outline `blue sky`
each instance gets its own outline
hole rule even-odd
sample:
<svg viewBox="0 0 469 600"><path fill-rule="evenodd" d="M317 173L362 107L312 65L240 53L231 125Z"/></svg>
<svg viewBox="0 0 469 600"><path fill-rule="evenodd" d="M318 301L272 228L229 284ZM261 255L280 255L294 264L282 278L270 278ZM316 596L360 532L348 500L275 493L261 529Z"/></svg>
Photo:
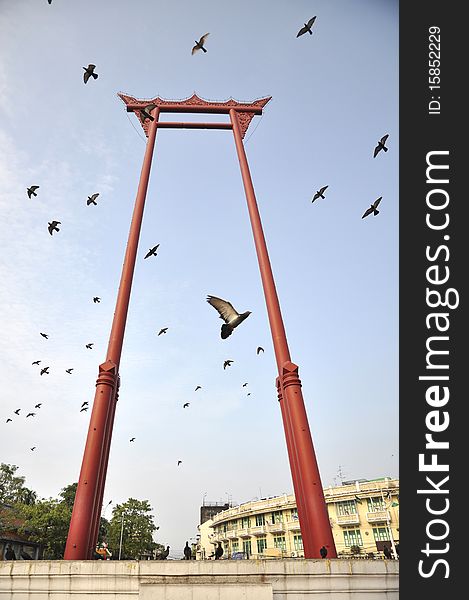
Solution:
<svg viewBox="0 0 469 600"><path fill-rule="evenodd" d="M255 117L244 141L268 245L293 361L299 365L305 401L324 487L344 479L398 475L398 6L390 0L283 1L193 2L54 0L0 0L0 207L2 335L0 339L1 417L1 461L18 465L28 484L43 497L56 496L62 487L78 479L90 413L79 413L81 402L93 400L98 365L104 360L145 142L137 118L126 113L118 91L142 98L184 99L196 91L203 99L248 101L272 95L262 117ZM116 416L104 502L123 502L130 496L151 501L159 529L156 540L170 545L176 557L187 539L196 534L201 499L238 502L293 490L275 387L276 368L264 301L232 133L228 131L159 130L157 138L121 363L121 391ZM220 340L221 319L205 300L207 294L221 296L252 315L226 340ZM195 40L208 31L207 53L190 54ZM83 65L94 62L99 78L83 84ZM364 210L381 195L380 215L361 219ZM295 36L303 23L316 14L313 35ZM387 132L389 151L372 158L374 146ZM326 199L310 202L315 191L327 184ZM60 232L49 236L47 222L61 220ZM144 260L145 251L159 242L159 256ZM86 196L99 191L98 206L86 206ZM50 375L41 377L33 360L50 367ZM27 198L26 187L39 184L38 198ZM43 403L34 418L24 418L37 402ZM6 425L5 420L21 406L21 415ZM161 327L169 327L166 335L156 336ZM235 361L224 371L224 359Z"/></svg>

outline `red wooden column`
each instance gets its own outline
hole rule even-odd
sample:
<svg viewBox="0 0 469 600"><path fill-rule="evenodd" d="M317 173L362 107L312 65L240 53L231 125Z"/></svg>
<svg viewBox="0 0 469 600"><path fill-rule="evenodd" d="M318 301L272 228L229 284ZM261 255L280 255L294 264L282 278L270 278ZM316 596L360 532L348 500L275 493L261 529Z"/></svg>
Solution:
<svg viewBox="0 0 469 600"><path fill-rule="evenodd" d="M64 560L82 560L91 558L95 546L98 529L96 524L100 517L107 466L117 394L118 373L137 251L156 135L159 112L158 106L151 113L154 118L149 127L149 133L129 234L107 353L106 361L99 366L99 373L82 464L64 556Z"/></svg>
<svg viewBox="0 0 469 600"><path fill-rule="evenodd" d="M237 111L232 107L229 112L244 186L265 297L279 375L282 400L284 406L282 412L295 494L297 500L300 524L306 558L320 558L319 550L324 545L328 550L328 556L333 559L337 556L319 472L301 390L301 384L298 374L298 368L291 360L274 280L260 217L243 142Z"/></svg>

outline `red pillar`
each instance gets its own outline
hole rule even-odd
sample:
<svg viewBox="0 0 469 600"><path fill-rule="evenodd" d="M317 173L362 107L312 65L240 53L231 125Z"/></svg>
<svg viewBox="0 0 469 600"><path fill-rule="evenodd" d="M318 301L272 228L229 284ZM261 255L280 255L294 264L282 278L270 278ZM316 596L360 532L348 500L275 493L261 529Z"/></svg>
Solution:
<svg viewBox="0 0 469 600"><path fill-rule="evenodd" d="M298 367L291 362L285 331L278 298L248 164L244 148L236 110L230 108L230 116L247 202L264 292L278 370L284 408L282 415L289 454L294 490L297 503L304 548L305 558L320 558L319 548L324 545L328 550L328 556L333 559L337 556L310 431L301 390L301 383L298 376Z"/></svg>
<svg viewBox="0 0 469 600"><path fill-rule="evenodd" d="M64 556L64 560L82 560L91 558L96 542L97 529L96 523L100 516L100 508L105 481L115 408L118 373L137 251L156 135L159 112L159 108L155 108L152 114L155 120L151 122L129 234L107 353L106 361L100 366L86 443Z"/></svg>

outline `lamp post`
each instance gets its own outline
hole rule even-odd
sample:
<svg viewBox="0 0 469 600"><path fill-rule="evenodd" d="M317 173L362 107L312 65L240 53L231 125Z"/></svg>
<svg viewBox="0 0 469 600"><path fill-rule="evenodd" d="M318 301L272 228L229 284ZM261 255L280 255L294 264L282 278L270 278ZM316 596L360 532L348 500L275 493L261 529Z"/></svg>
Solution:
<svg viewBox="0 0 469 600"><path fill-rule="evenodd" d="M124 521L125 513L123 512L122 514L121 529L119 547L119 551L118 560L122 559L121 558L122 544L123 537L123 533Z"/></svg>
<svg viewBox="0 0 469 600"><path fill-rule="evenodd" d="M383 504L385 508L386 518L386 527L389 535L393 553L395 559L396 558L397 560L397 554L391 526L390 525L391 519L390 521L390 516L388 510L392 503L392 498L390 503L386 506L385 500L384 497L383 490L381 487L381 493Z"/></svg>

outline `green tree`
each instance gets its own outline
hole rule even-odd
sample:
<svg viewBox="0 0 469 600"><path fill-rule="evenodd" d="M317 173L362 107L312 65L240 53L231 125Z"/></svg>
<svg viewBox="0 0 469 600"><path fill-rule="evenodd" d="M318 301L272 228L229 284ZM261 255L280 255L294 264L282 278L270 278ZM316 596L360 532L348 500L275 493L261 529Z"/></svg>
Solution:
<svg viewBox="0 0 469 600"><path fill-rule="evenodd" d="M60 497L65 504L72 510L75 499L78 482L76 482L64 487L59 494Z"/></svg>
<svg viewBox="0 0 469 600"><path fill-rule="evenodd" d="M11 505L18 503L31 505L36 501L37 493L24 486L25 481L25 477L16 475L19 466L2 463L0 465L0 505L4 504Z"/></svg>
<svg viewBox="0 0 469 600"><path fill-rule="evenodd" d="M131 498L129 498L125 503L116 505L113 511L108 530L108 545L115 558L119 556L120 541L122 532L122 538L121 559L138 559L144 554L153 552L159 545L154 542L152 537L155 530L154 518L151 514L152 508L147 500L141 501Z"/></svg>
<svg viewBox="0 0 469 600"><path fill-rule="evenodd" d="M33 505L20 504L16 505L17 509L17 514L23 523L18 529L19 532L27 535L30 540L42 544L44 548L44 559L62 559L63 557L71 516L71 509L64 500L50 499L39 500Z"/></svg>

